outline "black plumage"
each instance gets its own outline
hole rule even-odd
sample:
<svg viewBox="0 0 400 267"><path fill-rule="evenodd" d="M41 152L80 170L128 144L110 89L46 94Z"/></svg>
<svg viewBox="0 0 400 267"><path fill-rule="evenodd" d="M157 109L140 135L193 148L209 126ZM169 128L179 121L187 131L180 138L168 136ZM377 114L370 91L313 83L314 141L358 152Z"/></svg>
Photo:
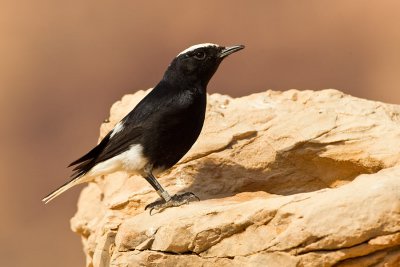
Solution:
<svg viewBox="0 0 400 267"><path fill-rule="evenodd" d="M140 173L153 186L163 199L151 204L151 208L161 209L170 206L177 206L188 202L195 195L191 193L170 197L157 181L152 173L156 170L158 172L168 169L178 162L188 151L196 141L203 126L206 108L206 89L208 83L222 61L226 56L244 48L244 46L223 47L213 44L201 44L186 49L175 58L168 67L162 79L149 94L106 135L98 145L82 157L68 165L74 166L72 180L42 200L46 203L74 185L91 180L92 176L104 174L121 169L133 173ZM138 164L130 164L131 160L137 159Z"/></svg>

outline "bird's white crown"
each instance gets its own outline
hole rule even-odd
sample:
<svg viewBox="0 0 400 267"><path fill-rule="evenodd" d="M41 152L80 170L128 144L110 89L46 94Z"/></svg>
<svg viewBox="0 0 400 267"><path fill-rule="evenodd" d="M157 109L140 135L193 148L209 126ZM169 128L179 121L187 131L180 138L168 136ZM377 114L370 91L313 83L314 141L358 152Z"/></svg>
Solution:
<svg viewBox="0 0 400 267"><path fill-rule="evenodd" d="M197 44L190 47L184 50L177 55L178 56L179 56L188 52L193 51L199 48L212 46L216 47L220 46L219 45L212 43L203 43L201 44Z"/></svg>

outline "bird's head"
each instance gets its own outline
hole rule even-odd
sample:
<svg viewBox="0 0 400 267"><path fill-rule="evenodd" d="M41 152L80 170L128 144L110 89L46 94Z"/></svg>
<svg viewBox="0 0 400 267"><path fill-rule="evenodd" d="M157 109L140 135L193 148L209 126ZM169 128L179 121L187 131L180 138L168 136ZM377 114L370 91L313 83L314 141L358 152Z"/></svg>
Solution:
<svg viewBox="0 0 400 267"><path fill-rule="evenodd" d="M179 53L171 63L164 76L164 80L176 81L180 83L200 84L205 87L206 87L211 78L218 68L219 65L227 56L244 48L244 45L238 45L225 47L210 43L205 43L192 46Z"/></svg>

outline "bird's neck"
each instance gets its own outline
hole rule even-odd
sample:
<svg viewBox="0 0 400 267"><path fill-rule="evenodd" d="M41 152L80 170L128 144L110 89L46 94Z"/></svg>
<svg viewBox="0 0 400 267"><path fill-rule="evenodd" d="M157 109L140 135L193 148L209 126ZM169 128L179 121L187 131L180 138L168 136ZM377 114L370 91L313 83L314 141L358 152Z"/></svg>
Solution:
<svg viewBox="0 0 400 267"><path fill-rule="evenodd" d="M161 82L163 84L170 88L172 88L175 90L180 90L195 89L205 94L206 92L207 84L209 83L205 83L201 81L200 80L185 76L177 76L169 75L166 73L163 78Z"/></svg>
<svg viewBox="0 0 400 267"><path fill-rule="evenodd" d="M201 89L205 91L209 81L212 75L208 78L204 77L200 77L193 73L189 73L183 69L178 67L173 61L169 66L164 74L162 81L170 85L175 88L183 88L181 89L194 88Z"/></svg>

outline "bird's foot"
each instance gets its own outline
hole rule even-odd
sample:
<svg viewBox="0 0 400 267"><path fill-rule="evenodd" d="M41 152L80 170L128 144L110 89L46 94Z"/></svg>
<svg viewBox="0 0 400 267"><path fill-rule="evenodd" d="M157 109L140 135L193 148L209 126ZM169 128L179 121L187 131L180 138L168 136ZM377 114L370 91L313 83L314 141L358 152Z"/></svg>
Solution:
<svg viewBox="0 0 400 267"><path fill-rule="evenodd" d="M150 209L150 215L152 215L152 211L155 210L159 212L161 212L166 209L170 207L177 207L185 204L189 204L191 200L196 200L200 201L200 200L195 194L190 192L185 192L187 193L180 194L176 194L167 202L163 199L158 200L149 204L145 207L145 210Z"/></svg>

